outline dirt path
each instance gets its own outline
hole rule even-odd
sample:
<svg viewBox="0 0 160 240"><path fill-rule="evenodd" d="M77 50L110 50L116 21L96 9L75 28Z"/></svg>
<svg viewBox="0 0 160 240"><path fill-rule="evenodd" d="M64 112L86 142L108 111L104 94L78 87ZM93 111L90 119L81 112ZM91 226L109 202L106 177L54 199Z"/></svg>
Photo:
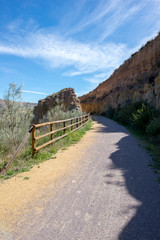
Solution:
<svg viewBox="0 0 160 240"><path fill-rule="evenodd" d="M150 160L149 156L137 144L134 138L122 127L112 121L102 117L96 117L94 124L93 129L85 135L81 141L67 150L59 152L56 159L49 160L35 167L29 172L21 174L16 177L4 182L0 184L0 239L46 240L76 240L80 239L89 240L132 240L160 240L160 188L152 171L147 165ZM26 177L30 178L27 180L23 179Z"/></svg>
<svg viewBox="0 0 160 240"><path fill-rule="evenodd" d="M67 150L62 150L57 153L55 158L42 163L37 166L35 166L28 172L21 173L14 177L6 181L1 181L0 184L0 239L3 239L4 235L8 236L9 232L15 231L15 226L19 220L22 220L22 216L28 213L37 200L42 199L44 203L49 198L50 194L53 194L58 184L58 182L63 180L67 177L74 171L78 164L79 156L82 156L85 149L85 147L89 147L93 143L94 137L94 129L92 132L88 132L80 141L78 144L70 146ZM41 207L35 207L35 212L41 211ZM95 122L94 126L95 130L97 128L97 124ZM53 190L50 192L51 188Z"/></svg>

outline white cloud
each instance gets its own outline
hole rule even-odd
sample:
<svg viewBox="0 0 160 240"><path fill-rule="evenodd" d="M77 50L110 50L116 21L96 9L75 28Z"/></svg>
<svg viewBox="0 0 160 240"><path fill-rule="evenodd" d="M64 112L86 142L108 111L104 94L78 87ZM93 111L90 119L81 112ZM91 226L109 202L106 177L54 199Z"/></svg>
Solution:
<svg viewBox="0 0 160 240"><path fill-rule="evenodd" d="M130 20L132 17L142 10L147 5L148 1L148 0L137 2L137 3L133 1L113 0L105 1L107 0L99 0L92 10L88 9L87 15L84 8L82 13L82 20L74 25L68 32L68 34L75 34L79 32L85 31L87 28L87 38L89 34L90 35L100 42L104 41L108 36L112 34L115 30L123 24Z"/></svg>
<svg viewBox="0 0 160 240"><path fill-rule="evenodd" d="M73 72L75 71L66 71L68 72L64 72L63 75L64 76L76 76L84 74L82 73L84 72L77 71Z"/></svg>
<svg viewBox="0 0 160 240"><path fill-rule="evenodd" d="M77 97L82 96L88 93L90 91L79 91L81 92L76 92L76 95L79 96Z"/></svg>
<svg viewBox="0 0 160 240"><path fill-rule="evenodd" d="M23 25L22 19L18 19L7 25L7 29L11 32L7 35L6 33L4 41L0 40L0 54L5 54L17 56L25 58L35 59L39 63L51 68L58 68L69 67L73 70L64 72L63 75L70 76L75 76L89 74L93 74L93 77L85 77L85 80L94 83L99 83L103 78L104 71L108 74L105 76L105 80L111 72L116 68L136 50L146 41L146 38L138 44L135 48L129 49L126 45L122 44L109 43L103 41L121 25L145 7L152 5L151 14L155 13L152 20L153 21L156 14L156 2L157 4L157 10L159 14L160 8L159 0L153 0L154 4L151 4L149 0L143 0L140 2L136 3L136 1L131 2L120 0L109 0L111 1L100 0L89 13L85 12L80 22L74 25L72 33L84 30L89 26L91 26L90 32L94 32L99 41L94 40L87 43L84 41L83 43L72 38L61 37L55 34L51 28L47 30L38 29L38 24L31 18L28 23ZM85 6L85 0L83 0L83 8L79 8L83 11ZM100 34L97 34L97 29L100 29ZM157 24L157 29L159 26L159 21ZM152 35L148 33L148 37ZM99 71L101 75L97 74ZM92 27L93 23L95 27ZM86 32L84 36L87 36Z"/></svg>
<svg viewBox="0 0 160 240"><path fill-rule="evenodd" d="M6 73L7 74L11 73L12 74L16 71L12 69L4 66L5 67L1 66L0 67L0 71Z"/></svg>
<svg viewBox="0 0 160 240"><path fill-rule="evenodd" d="M94 83L98 84L96 83L100 83L104 81L110 76L113 71L108 72L107 74L105 73L101 73L93 75L93 77L87 77L83 79L85 80L94 84Z"/></svg>
<svg viewBox="0 0 160 240"><path fill-rule="evenodd" d="M52 34L47 34L39 31L35 33L29 33L21 39L18 36L15 44L16 35L14 40L7 44L0 41L0 54L8 54L22 57L26 58L37 59L42 60L43 64L52 68L68 66L72 66L75 70L67 74L73 76L82 74L91 73L98 71L101 71L105 69L116 68L128 56L127 51L128 50L126 46L122 44L117 44L109 43L101 45L93 43L87 44L76 41L64 39L56 36Z"/></svg>
<svg viewBox="0 0 160 240"><path fill-rule="evenodd" d="M125 7L120 5L120 6L111 17L106 19L103 23L103 25L106 27L101 35L100 34L99 41L103 41L104 40L119 27L127 20L133 16L135 14L141 9L141 4L139 4L139 5L128 8Z"/></svg>
<svg viewBox="0 0 160 240"><path fill-rule="evenodd" d="M32 91L28 90L22 90L23 93L30 93L42 95L48 95L48 94L41 92Z"/></svg>
<svg viewBox="0 0 160 240"><path fill-rule="evenodd" d="M99 0L98 3L92 11L82 18L82 20L72 28L73 29L69 31L69 35L70 34L76 33L81 31L85 28L93 24L99 23L104 17L112 11L116 9L117 5L120 1L121 0L111 0L107 2L103 0ZM83 9L82 9L83 11L85 10Z"/></svg>
<svg viewBox="0 0 160 240"><path fill-rule="evenodd" d="M141 47L146 45L147 42L153 39L157 36L158 32L159 31L154 30L156 31L154 31L149 35L139 41L139 42L134 48L130 49L130 54L132 54L140 50Z"/></svg>
<svg viewBox="0 0 160 240"><path fill-rule="evenodd" d="M32 32L37 30L39 26L34 20L34 19L31 18L26 21L25 21L20 17L18 18L6 25L6 29L11 33L13 34L14 33L20 33L21 35L27 33L31 28Z"/></svg>

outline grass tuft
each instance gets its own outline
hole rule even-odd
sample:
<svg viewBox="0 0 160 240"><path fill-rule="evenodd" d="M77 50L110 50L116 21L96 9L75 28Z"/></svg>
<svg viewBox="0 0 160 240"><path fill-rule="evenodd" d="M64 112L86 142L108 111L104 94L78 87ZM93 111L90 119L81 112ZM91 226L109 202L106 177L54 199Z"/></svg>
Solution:
<svg viewBox="0 0 160 240"><path fill-rule="evenodd" d="M28 180L30 178L28 177L24 177L24 180Z"/></svg>

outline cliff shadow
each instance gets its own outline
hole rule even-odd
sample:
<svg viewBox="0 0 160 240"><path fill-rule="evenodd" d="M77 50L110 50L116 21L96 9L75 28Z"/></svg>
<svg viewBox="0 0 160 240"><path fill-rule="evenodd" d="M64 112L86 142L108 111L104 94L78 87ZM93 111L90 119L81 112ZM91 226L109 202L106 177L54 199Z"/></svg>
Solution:
<svg viewBox="0 0 160 240"><path fill-rule="evenodd" d="M145 150L139 147L135 139L124 127L119 125L113 121L102 117L94 117L92 118L103 126L98 131L105 133L115 132L119 133L122 132L127 134L119 140L116 144L117 150L110 155L113 164L112 166L113 170L116 169L120 169L123 174L124 180L124 184L127 189L128 193L134 198L140 202L139 206L134 206L135 210L135 214L129 221L120 233L118 239L121 240L160 240L160 187L157 182L157 178L156 174L154 174L152 169L147 165L151 160ZM110 184L116 184L114 183L110 182Z"/></svg>

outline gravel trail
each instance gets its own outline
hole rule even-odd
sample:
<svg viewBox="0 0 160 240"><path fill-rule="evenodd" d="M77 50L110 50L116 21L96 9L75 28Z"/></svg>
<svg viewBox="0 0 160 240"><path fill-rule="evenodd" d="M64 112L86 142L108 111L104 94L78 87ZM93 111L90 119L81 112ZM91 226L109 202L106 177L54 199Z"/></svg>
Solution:
<svg viewBox="0 0 160 240"><path fill-rule="evenodd" d="M94 117L95 122L91 131L86 134L79 150L81 154L74 153L74 148L70 150L66 150L65 154L70 156L76 159L76 166L73 170L57 181L55 185L51 183L44 191L43 197L37 199L21 222L16 224L15 228L11 235L6 235L6 239L23 240L160 240L160 187L157 181L157 176L148 165L151 160L143 148L139 147L135 139L125 128L110 120L103 117ZM92 142L87 144L87 140Z"/></svg>

